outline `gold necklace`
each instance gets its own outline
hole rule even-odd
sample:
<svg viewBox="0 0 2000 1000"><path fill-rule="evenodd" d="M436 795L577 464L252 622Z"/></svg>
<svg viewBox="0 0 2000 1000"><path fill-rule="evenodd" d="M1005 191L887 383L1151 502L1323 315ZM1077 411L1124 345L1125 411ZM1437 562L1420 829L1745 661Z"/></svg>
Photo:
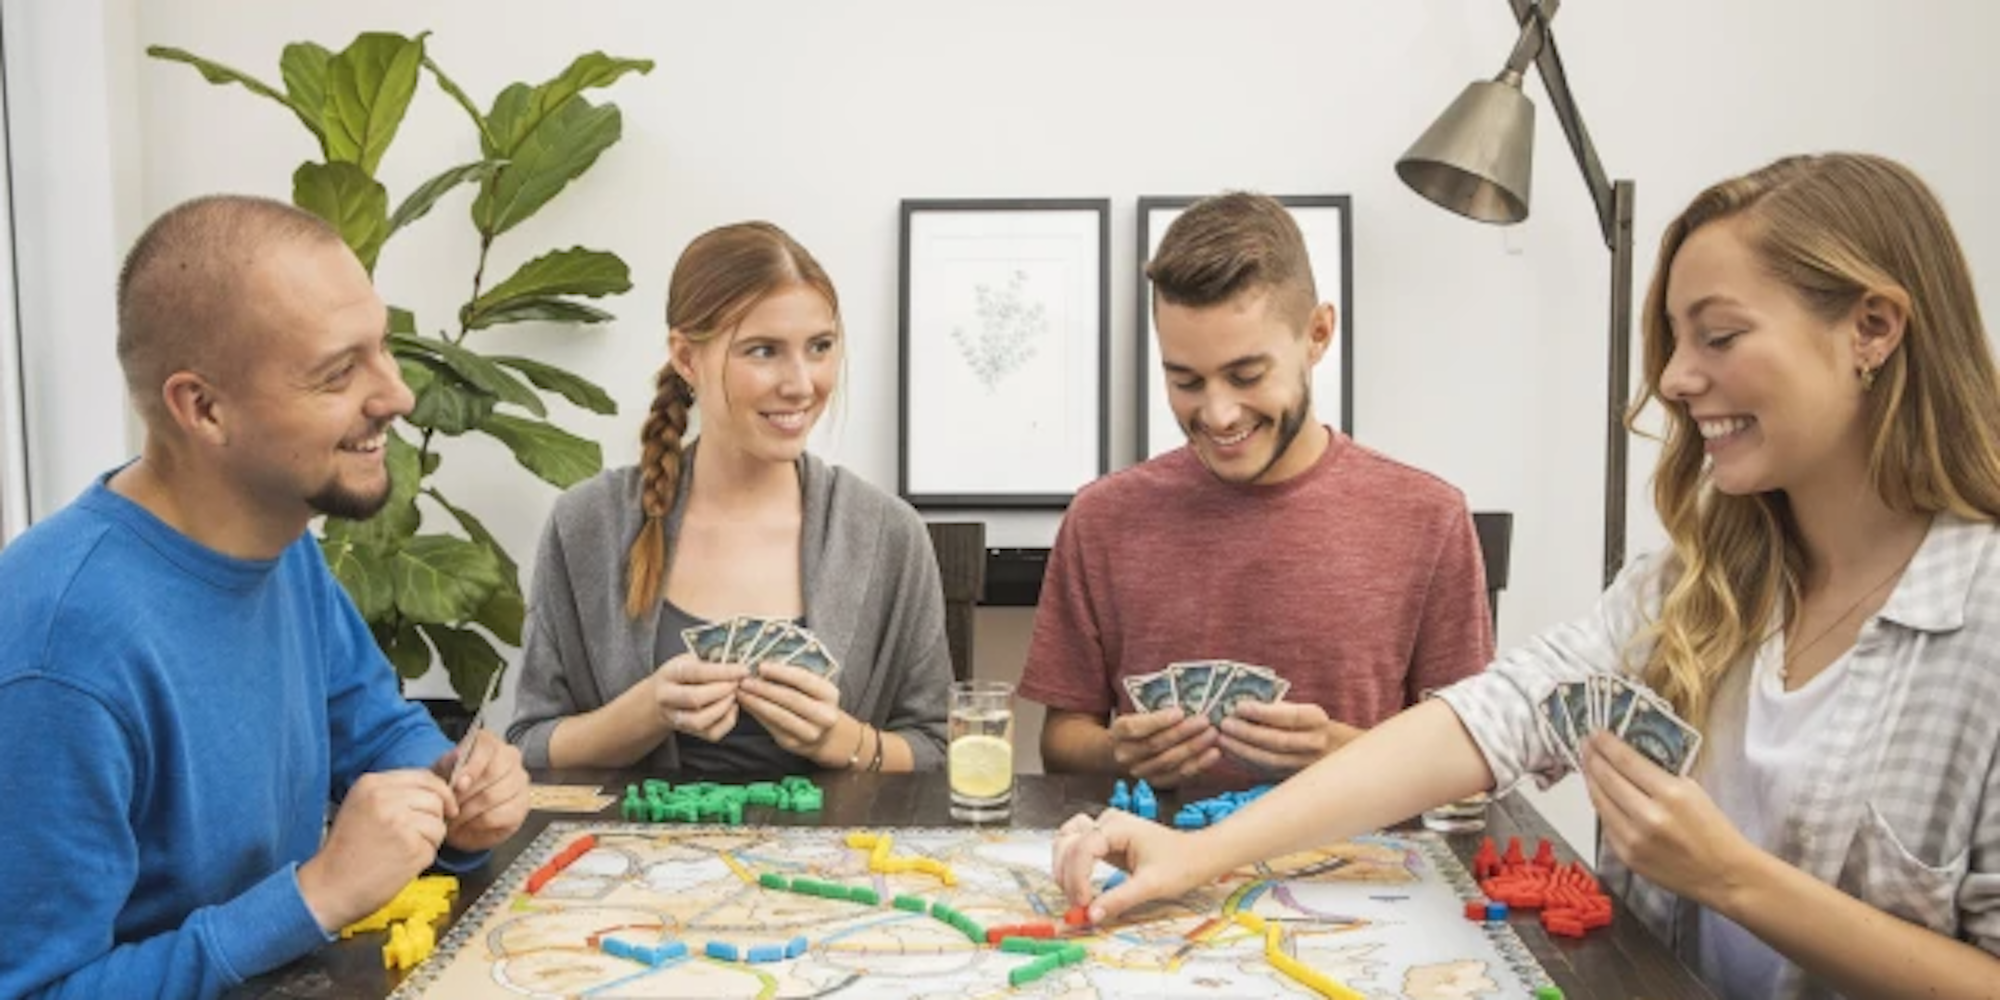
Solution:
<svg viewBox="0 0 2000 1000"><path fill-rule="evenodd" d="M1845 609L1841 614L1802 645L1787 648L1785 655L1777 671L1777 676L1781 683L1788 682L1790 667L1799 657L1829 635L1865 603L1902 574L1916 554L1914 549L1911 554L1898 564L1889 573Z"/></svg>

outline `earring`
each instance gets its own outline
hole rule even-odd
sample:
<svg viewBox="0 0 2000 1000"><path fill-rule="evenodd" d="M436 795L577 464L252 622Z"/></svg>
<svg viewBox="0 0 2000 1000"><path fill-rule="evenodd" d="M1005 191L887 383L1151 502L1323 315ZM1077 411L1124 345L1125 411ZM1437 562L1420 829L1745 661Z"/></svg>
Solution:
<svg viewBox="0 0 2000 1000"><path fill-rule="evenodd" d="M1874 385L1879 367L1864 366L1859 371L1859 376L1864 393L1870 391Z"/></svg>

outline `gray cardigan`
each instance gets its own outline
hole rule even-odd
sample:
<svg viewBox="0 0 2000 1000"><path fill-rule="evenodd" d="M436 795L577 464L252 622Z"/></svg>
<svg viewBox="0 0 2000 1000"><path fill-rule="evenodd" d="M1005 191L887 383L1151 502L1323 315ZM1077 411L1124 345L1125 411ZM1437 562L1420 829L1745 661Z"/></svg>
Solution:
<svg viewBox="0 0 2000 1000"><path fill-rule="evenodd" d="M804 497L801 560L806 623L843 666L837 680L843 710L909 742L917 770L937 769L944 759L948 689L953 677L947 644L941 578L924 524L910 505L809 453L798 461ZM562 494L543 533L533 574L515 716L506 733L531 768L549 766L549 737L560 718L596 709L653 673L659 615L625 616L625 556L642 523L638 468L608 470ZM665 771L679 768L678 737L670 737L639 763ZM670 537L677 534L692 480L692 448L684 462L683 489L666 525Z"/></svg>

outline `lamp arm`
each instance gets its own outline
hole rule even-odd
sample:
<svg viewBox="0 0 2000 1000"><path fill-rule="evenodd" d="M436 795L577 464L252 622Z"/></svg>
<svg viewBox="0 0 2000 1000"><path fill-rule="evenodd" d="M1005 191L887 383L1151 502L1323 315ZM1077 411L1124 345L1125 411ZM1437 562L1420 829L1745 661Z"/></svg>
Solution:
<svg viewBox="0 0 2000 1000"><path fill-rule="evenodd" d="M1633 225L1635 186L1630 180L1609 181L1569 89L1555 39L1548 24L1560 0L1510 0L1516 21L1523 27L1508 69L1522 72L1531 53L1540 71L1551 104L1576 159L1597 211L1602 235L1611 254L1610 309L1607 343L1606 443L1602 556L1602 583L1608 587L1624 564L1626 548L1627 444L1624 417L1629 397L1633 280Z"/></svg>
<svg viewBox="0 0 2000 1000"><path fill-rule="evenodd" d="M1608 248L1616 249L1618 216L1613 187L1599 159L1569 87L1555 39L1548 23L1558 3L1546 0L1510 0L1516 22L1522 25L1522 37L1516 44L1515 55L1520 56L1526 50L1538 50L1533 58L1540 72L1553 110L1576 159L1597 210L1602 234ZM1529 41L1530 34L1538 41Z"/></svg>

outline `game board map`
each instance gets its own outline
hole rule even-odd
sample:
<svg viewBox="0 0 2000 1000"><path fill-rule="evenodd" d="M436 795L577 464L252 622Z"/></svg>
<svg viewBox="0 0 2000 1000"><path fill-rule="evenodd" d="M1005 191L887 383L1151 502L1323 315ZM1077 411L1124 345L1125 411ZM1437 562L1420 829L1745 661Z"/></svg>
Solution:
<svg viewBox="0 0 2000 1000"><path fill-rule="evenodd" d="M1251 865L1181 899L1150 904L1103 928L1065 927L1063 895L1048 876L1053 830L759 827L560 822L551 824L466 911L428 959L401 982L391 997L508 998L524 996L805 998L834 995L902 1000L1008 996L1106 998L1311 996L1312 992L1267 961L1264 937L1247 930L1234 915L1251 913L1277 930L1289 958L1366 997L1420 1000L1529 996L1552 981L1507 923L1466 921L1462 905L1480 890L1440 837L1424 831L1380 834ZM1063 942L1085 946L1085 960L1016 988L1008 974L1036 958L969 941L962 926L996 926L1053 921ZM870 872L870 851L850 847L849 835L889 838L897 856L942 860L949 875ZM874 889L879 906L770 888L768 874ZM709 941L774 954L803 936L803 955L758 963L709 957ZM530 895L527 877L588 834L595 845ZM688 954L654 965L631 957L631 950L685 941ZM911 896L930 903L931 915L901 907ZM956 926L935 913L947 902Z"/></svg>

